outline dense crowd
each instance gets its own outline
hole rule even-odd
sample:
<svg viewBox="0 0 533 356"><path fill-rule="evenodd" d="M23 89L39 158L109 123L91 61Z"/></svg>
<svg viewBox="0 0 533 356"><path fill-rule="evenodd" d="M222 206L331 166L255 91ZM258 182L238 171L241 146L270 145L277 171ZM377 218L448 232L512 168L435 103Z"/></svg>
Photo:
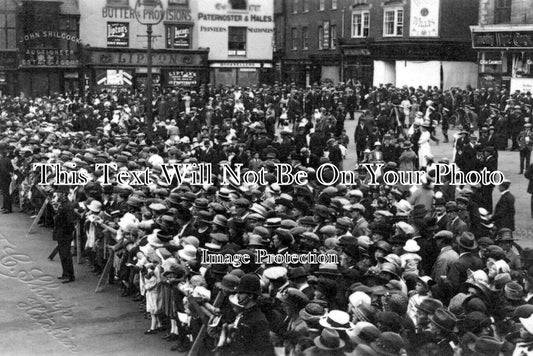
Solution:
<svg viewBox="0 0 533 356"><path fill-rule="evenodd" d="M498 150L519 150L520 171L533 180L533 168L529 161L533 140L529 118L532 100L530 93L509 93L505 88L481 89L398 88L388 85L368 89L350 82L303 88L285 84L263 85L246 88L208 85L197 90L184 89L164 91L154 103L155 126L147 127L145 116L146 99L141 92L115 88L80 96L76 94L29 99L5 97L1 99L0 184L4 199L3 213L11 213L12 197L22 211L34 216L47 201L41 223L52 227L63 269L63 283L75 281L71 251L74 233L79 233L83 256L96 275L101 274L109 257L113 262L109 282L119 284L121 296L135 299L150 324L145 334L158 334L172 344L172 350L224 355L522 355L533 354L533 250L523 249L513 239L515 208L509 180L497 185L452 186L448 175L443 185L435 185L434 163L454 163L464 172L498 169ZM211 163L212 184L167 183L162 177L165 163ZM421 186L372 184L365 165L381 165L380 173L425 171ZM271 254L312 253L336 257L327 263L310 264L260 263L255 252L263 249ZM319 185L315 172L325 163L356 173L356 184ZM222 181L221 167L241 165L242 172L266 170L266 185ZM51 183L57 172L32 169L36 163L58 163L69 178L82 173L90 178L86 184L59 185ZM285 185L276 183L276 163L290 163L294 172L307 171L306 184ZM152 180L147 185L117 184L116 177L124 172L141 171L149 167ZM452 141L448 158L434 159L430 142L438 143ZM246 257L246 263L205 263L207 256ZM106 175L98 163L117 163L110 171L111 184L104 184ZM359 162L345 161L346 149L354 144ZM345 120L358 119L355 132L345 131ZM322 170L328 180L334 179L334 168ZM497 202L491 201L494 187L501 193ZM450 126L458 128L453 138L447 137Z"/></svg>

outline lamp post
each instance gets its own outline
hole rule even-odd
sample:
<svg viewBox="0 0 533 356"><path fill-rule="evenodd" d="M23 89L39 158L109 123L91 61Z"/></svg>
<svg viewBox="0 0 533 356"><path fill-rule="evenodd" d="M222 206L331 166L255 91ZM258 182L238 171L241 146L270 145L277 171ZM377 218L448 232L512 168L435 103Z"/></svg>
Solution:
<svg viewBox="0 0 533 356"><path fill-rule="evenodd" d="M147 138L152 138L153 134L153 120L152 97L152 54L151 56L152 48L152 35L153 33L152 26L158 24L163 20L164 12L162 4L160 0L137 0L135 8L136 19L141 24L147 26L146 34L147 40L147 71L146 96L147 103L146 108L146 132Z"/></svg>

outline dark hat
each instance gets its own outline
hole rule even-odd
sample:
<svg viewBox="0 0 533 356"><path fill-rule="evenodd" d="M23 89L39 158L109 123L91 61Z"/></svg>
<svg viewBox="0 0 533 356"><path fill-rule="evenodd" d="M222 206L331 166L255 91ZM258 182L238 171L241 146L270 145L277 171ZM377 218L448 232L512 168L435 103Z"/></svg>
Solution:
<svg viewBox="0 0 533 356"><path fill-rule="evenodd" d="M497 356L501 353L504 343L493 337L489 336L482 336L477 338L475 344L472 343L468 344L469 349L475 353L475 355L484 356Z"/></svg>
<svg viewBox="0 0 533 356"><path fill-rule="evenodd" d="M438 327L443 330L447 332L454 332L455 328L455 325L457 321L455 315L446 309L442 308L438 308L435 312L433 316L430 317L430 321Z"/></svg>
<svg viewBox="0 0 533 356"><path fill-rule="evenodd" d="M255 274L251 273L245 275L240 279L239 284L237 291L240 293L247 293L256 295L260 295L261 293L261 286L259 277Z"/></svg>
<svg viewBox="0 0 533 356"><path fill-rule="evenodd" d="M459 236L457 238L457 242L459 246L465 249L469 250L473 250L477 248L477 243L473 234L469 232L464 232Z"/></svg>
<svg viewBox="0 0 533 356"><path fill-rule="evenodd" d="M315 337L314 342L315 346L320 349L329 351L342 349L345 345L345 343L340 337L337 331L332 329L324 328L319 336Z"/></svg>
<svg viewBox="0 0 533 356"><path fill-rule="evenodd" d="M458 208L457 205L457 203L453 201L450 201L446 203L446 211L449 212L456 212Z"/></svg>
<svg viewBox="0 0 533 356"><path fill-rule="evenodd" d="M392 332L383 332L376 341L372 342L371 345L372 349L376 351L379 355L388 356L396 356L401 354L401 350L406 346L402 338L399 334Z"/></svg>
<svg viewBox="0 0 533 356"><path fill-rule="evenodd" d="M425 312L430 315L434 314L434 313L438 308L442 308L443 307L443 303L439 300L431 298L425 298L419 303L421 304L416 305L417 308Z"/></svg>
<svg viewBox="0 0 533 356"><path fill-rule="evenodd" d="M317 322L325 315L326 311L320 304L315 303L311 302L312 303L307 304L299 313L300 318L305 321L308 322L310 321Z"/></svg>
<svg viewBox="0 0 533 356"><path fill-rule="evenodd" d="M309 302L309 300L306 294L299 290L295 288L294 288L289 287L282 295L281 301L285 303L291 305L295 307L299 310L303 309Z"/></svg>
<svg viewBox="0 0 533 356"><path fill-rule="evenodd" d="M523 297L523 292L524 290L522 286L518 283L514 281L511 281L506 284L504 288L504 294L507 299L512 300L521 300Z"/></svg>
<svg viewBox="0 0 533 356"><path fill-rule="evenodd" d="M427 213L427 211L424 205L422 204L418 204L414 206L412 212L411 210L411 214L412 218L417 219L422 219Z"/></svg>
<svg viewBox="0 0 533 356"><path fill-rule="evenodd" d="M508 228L503 228L498 231L497 237L495 241L496 243L505 242L510 242L514 241L513 235L512 234L512 230Z"/></svg>
<svg viewBox="0 0 533 356"><path fill-rule="evenodd" d="M237 292L238 288L240 284L240 279L238 276L231 274L226 274L223 278L221 282L217 282L216 285L218 288L232 293Z"/></svg>
<svg viewBox="0 0 533 356"><path fill-rule="evenodd" d="M295 267L290 269L288 273L288 279L291 280L292 280L305 277L309 275L308 274L305 269L304 267L298 266L300 267Z"/></svg>
<svg viewBox="0 0 533 356"><path fill-rule="evenodd" d="M440 231L434 235L434 239L443 239L445 243L451 243L453 240L453 234L451 231L445 230L441 230L443 231Z"/></svg>

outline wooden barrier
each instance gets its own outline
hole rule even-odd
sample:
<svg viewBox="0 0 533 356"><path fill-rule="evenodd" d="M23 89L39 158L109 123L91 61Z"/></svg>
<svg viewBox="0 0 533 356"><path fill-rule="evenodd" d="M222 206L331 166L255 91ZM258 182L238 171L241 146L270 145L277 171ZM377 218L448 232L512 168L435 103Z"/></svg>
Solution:
<svg viewBox="0 0 533 356"><path fill-rule="evenodd" d="M202 321L202 325L200 330L194 341L192 346L189 351L188 356L198 356L200 349L204 342L203 342L206 336L208 327L210 322L217 316L212 316L209 318L204 317L207 314L202 311L204 310L197 310L198 314L200 314ZM222 291L220 291L214 301L213 306L216 308L220 307L224 299L224 295Z"/></svg>
<svg viewBox="0 0 533 356"><path fill-rule="evenodd" d="M47 197L44 202L38 213L35 218L26 236L27 236L33 232L33 230L42 216L47 206L50 201L50 199L51 198Z"/></svg>

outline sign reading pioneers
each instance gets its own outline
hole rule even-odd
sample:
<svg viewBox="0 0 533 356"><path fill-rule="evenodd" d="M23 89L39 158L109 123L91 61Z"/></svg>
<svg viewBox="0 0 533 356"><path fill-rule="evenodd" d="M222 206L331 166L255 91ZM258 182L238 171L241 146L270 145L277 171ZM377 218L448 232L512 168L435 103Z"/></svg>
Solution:
<svg viewBox="0 0 533 356"><path fill-rule="evenodd" d="M113 52L99 50L90 52L89 61L89 65L122 65L145 66L147 65L147 54L143 51L121 52ZM173 66L177 65L186 66L200 66L204 65L204 60L200 54L190 54L170 52L164 53L152 53L152 62L154 66Z"/></svg>
<svg viewBox="0 0 533 356"><path fill-rule="evenodd" d="M107 46L112 47L129 47L129 23L113 22L107 22Z"/></svg>
<svg viewBox="0 0 533 356"><path fill-rule="evenodd" d="M440 0L411 0L410 23L410 36L415 37L437 37L439 34L439 20Z"/></svg>
<svg viewBox="0 0 533 356"><path fill-rule="evenodd" d="M490 48L497 49L516 48L533 49L533 31L523 31L517 32L510 31L506 32L472 32L473 49Z"/></svg>
<svg viewBox="0 0 533 356"><path fill-rule="evenodd" d="M193 71L169 71L167 77L168 75L167 84L168 86L172 86L189 87L198 85L197 78L197 73Z"/></svg>

